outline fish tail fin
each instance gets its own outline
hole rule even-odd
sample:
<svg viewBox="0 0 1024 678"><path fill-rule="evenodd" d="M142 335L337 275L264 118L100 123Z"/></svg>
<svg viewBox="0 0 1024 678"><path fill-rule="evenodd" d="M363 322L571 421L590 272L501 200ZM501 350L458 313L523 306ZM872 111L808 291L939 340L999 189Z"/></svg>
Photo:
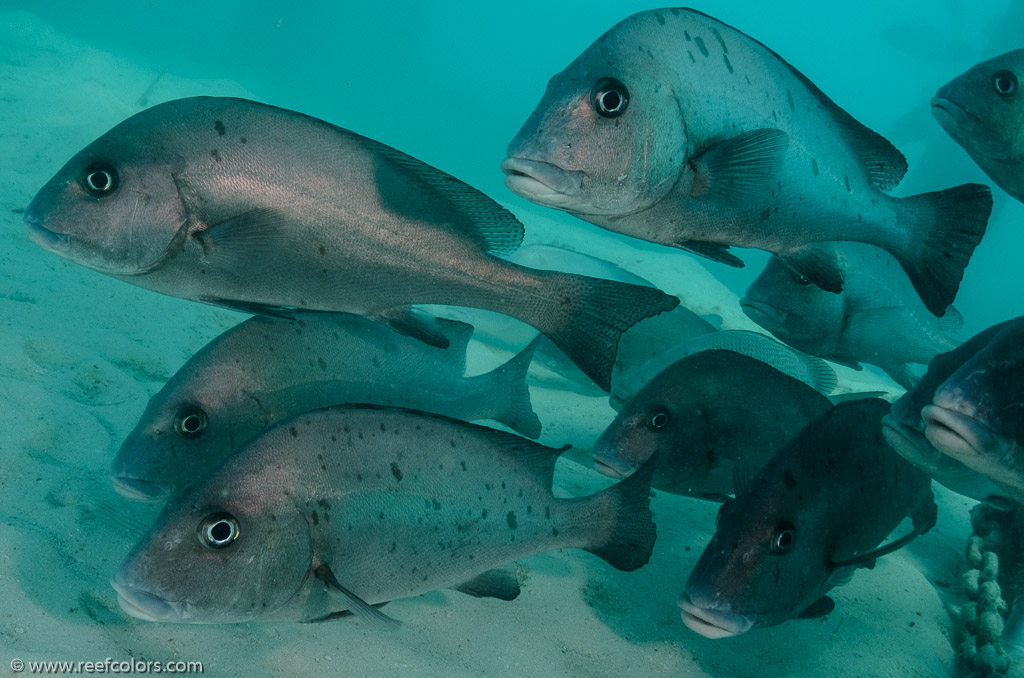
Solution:
<svg viewBox="0 0 1024 678"><path fill-rule="evenodd" d="M545 272L551 284L549 288L558 292L548 297L549 301L532 324L540 330L599 386L607 392L611 387L612 370L615 362L619 340L624 332L642 320L673 309L679 304L679 299L655 288L568 274Z"/></svg>
<svg viewBox="0 0 1024 678"><path fill-rule="evenodd" d="M605 519L606 523L600 531L595 543L584 548L588 551L600 557L618 570L631 571L638 569L649 561L657 535L650 506L650 494L652 478L658 460L656 453L634 473L620 482L596 495L591 499L604 503L611 515Z"/></svg>
<svg viewBox="0 0 1024 678"><path fill-rule="evenodd" d="M489 384L487 391L493 399L494 409L493 419L511 428L524 436L535 439L539 437L541 432L541 423L532 406L530 392L526 382L527 374L542 335L539 335L515 356L490 372L471 379L487 380Z"/></svg>
<svg viewBox="0 0 1024 678"><path fill-rule="evenodd" d="M993 203L990 188L979 184L965 184L950 189L908 197L903 201L920 214L908 257L900 257L901 263L925 305L936 316L942 315L955 298L965 269L975 249L984 235Z"/></svg>

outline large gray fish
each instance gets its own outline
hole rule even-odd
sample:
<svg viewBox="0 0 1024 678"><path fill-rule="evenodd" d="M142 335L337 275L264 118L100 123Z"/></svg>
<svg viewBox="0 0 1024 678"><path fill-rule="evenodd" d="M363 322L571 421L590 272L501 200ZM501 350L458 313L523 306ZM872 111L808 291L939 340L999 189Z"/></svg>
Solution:
<svg viewBox="0 0 1024 678"><path fill-rule="evenodd" d="M687 9L658 9L635 14L613 27L550 81L542 101L510 144L502 167L510 190L538 204L560 209L611 231L686 250L737 267L743 263L727 251L732 245L771 251L822 288L836 293L843 288L842 272L817 242L842 240L870 243L890 251L903 266L928 308L940 315L953 300L967 262L983 234L991 208L991 194L985 186L969 185L898 200L885 193L900 182L907 168L905 157L886 140L857 122L778 55L746 35L702 13Z"/></svg>
<svg viewBox="0 0 1024 678"><path fill-rule="evenodd" d="M257 316L227 331L195 354L150 401L135 428L127 437L113 463L111 472L118 491L131 498L149 501L163 500L174 490L201 476L234 448L269 425L300 413L336 404L357 403L413 408L464 420L487 419L497 420L530 437L538 437L542 425L533 411L525 379L536 344L490 373L464 378L466 347L474 328L463 323L440 321L450 344L446 349L433 347L355 315L327 313L305 315L293 321Z"/></svg>
<svg viewBox="0 0 1024 678"><path fill-rule="evenodd" d="M24 213L31 239L49 251L123 280L170 295L266 314L296 309L349 312L378 319L408 331L400 310L412 303L476 306L515 317L541 330L606 391L620 333L640 320L675 307L679 301L655 289L515 266L492 255L512 251L523 239L523 226L497 203L459 180L387 146L302 114L240 99L196 97L163 103L125 120L74 156L41 190Z"/></svg>
<svg viewBox="0 0 1024 678"><path fill-rule="evenodd" d="M1024 70L1024 49L1018 49L978 64L942 87L931 101L933 115L943 128L971 157L992 180L1017 200L1024 201L1024 94L1020 91Z"/></svg>
<svg viewBox="0 0 1024 678"><path fill-rule="evenodd" d="M513 577L493 573L493 568L542 552L565 547L587 549L621 570L634 570L647 562L656 537L649 506L650 472L640 473L596 495L575 499L555 499L550 488L555 461L560 452L509 434L443 418L401 410L334 407L300 415L274 426L241 447L212 472L169 501L159 519L127 557L112 581L123 609L134 616L153 621L207 623L265 620L302 621L320 619L346 611L381 619L371 606L445 587L456 587L471 593L511 599L520 591Z"/></svg>
<svg viewBox="0 0 1024 678"><path fill-rule="evenodd" d="M656 454L658 459L652 483L654 487L671 493L727 502L737 477L752 477L771 456L820 415L832 408L830 402L814 389L753 358L726 350L712 350L685 357L660 373L623 405L619 414L598 439L591 452L596 470L613 477L629 476Z"/></svg>
<svg viewBox="0 0 1024 678"><path fill-rule="evenodd" d="M892 419L905 426L921 431L935 449L977 472L985 475L1011 499L1024 504L1024 327L1024 316L994 326L980 333L953 351L936 357L922 381L892 406Z"/></svg>
<svg viewBox="0 0 1024 678"><path fill-rule="evenodd" d="M815 616L829 612L834 605L825 595L830 588L847 580L858 567L872 567L876 558L892 551L933 527L937 512L928 477L890 449L882 436L880 420L890 410L888 401L870 398L837 405L801 432L789 445L772 457L751 482L719 510L716 533L704 551L689 578L679 604L685 626L712 639L736 635L753 628L775 625L798 616ZM879 544L908 516L913 517L914 531L880 548Z"/></svg>
<svg viewBox="0 0 1024 678"><path fill-rule="evenodd" d="M837 295L823 291L776 257L770 258L765 269L746 291L740 305L748 317L784 342L804 352L858 368L863 361L879 366L905 388L913 386L907 363L928 364L935 355L953 349L958 343L944 333L962 327L962 319L955 309L949 308L942 319L936 318L924 305L897 261L883 249L859 243L824 243L821 248L834 257L843 273L845 289Z"/></svg>

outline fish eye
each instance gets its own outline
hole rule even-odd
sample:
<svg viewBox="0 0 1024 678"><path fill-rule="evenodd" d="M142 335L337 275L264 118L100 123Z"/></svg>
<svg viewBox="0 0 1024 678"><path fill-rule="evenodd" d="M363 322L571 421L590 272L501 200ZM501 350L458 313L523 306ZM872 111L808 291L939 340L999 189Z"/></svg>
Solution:
<svg viewBox="0 0 1024 678"><path fill-rule="evenodd" d="M240 531L239 523L235 517L225 512L218 512L206 516L201 522L198 528L198 535L201 543L209 548L218 549L228 546L238 538Z"/></svg>
<svg viewBox="0 0 1024 678"><path fill-rule="evenodd" d="M772 535L770 543L770 550L773 555L781 555L792 549L795 541L795 526L791 523L787 521L782 521L775 529Z"/></svg>
<svg viewBox="0 0 1024 678"><path fill-rule="evenodd" d="M188 439L196 437L204 431L208 424L208 418L205 412L200 408L193 406L188 406L181 409L178 413L175 420L174 425L175 432L181 437Z"/></svg>
<svg viewBox="0 0 1024 678"><path fill-rule="evenodd" d="M659 410L652 415L649 421L650 427L655 430L660 430L668 425L670 418L668 412L664 410Z"/></svg>
<svg viewBox="0 0 1024 678"><path fill-rule="evenodd" d="M807 277L803 275L798 275L797 280L798 284L802 286L806 286L811 284L811 280Z"/></svg>
<svg viewBox="0 0 1024 678"><path fill-rule="evenodd" d="M1018 86L1018 80L1015 74L1008 70L1002 70L993 75L992 84L995 92L1002 97L1007 98L1012 96L1016 93Z"/></svg>
<svg viewBox="0 0 1024 678"><path fill-rule="evenodd" d="M999 363L998 368L1000 372L1006 372L1010 370L1012 366L1012 362L1009 360L1004 360Z"/></svg>
<svg viewBox="0 0 1024 678"><path fill-rule="evenodd" d="M594 108L601 116L608 118L615 118L623 114L628 106L629 94L624 84L614 78L601 78L591 91L591 101Z"/></svg>
<svg viewBox="0 0 1024 678"><path fill-rule="evenodd" d="M95 197L102 197L110 194L117 188L118 182L118 176L116 170L110 165L103 163L95 163L86 168L82 178L83 183L88 192Z"/></svg>

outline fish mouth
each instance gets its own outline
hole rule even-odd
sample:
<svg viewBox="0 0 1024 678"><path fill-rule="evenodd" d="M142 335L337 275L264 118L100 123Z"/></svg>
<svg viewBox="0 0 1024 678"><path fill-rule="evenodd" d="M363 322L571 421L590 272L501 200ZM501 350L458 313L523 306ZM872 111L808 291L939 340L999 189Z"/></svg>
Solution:
<svg viewBox="0 0 1024 678"><path fill-rule="evenodd" d="M699 606L693 603L688 594L684 593L682 598L677 603L681 610L681 616L684 625L691 630L710 639L719 639L739 635L751 629L756 621L756 615L745 616L723 611Z"/></svg>
<svg viewBox="0 0 1024 678"><path fill-rule="evenodd" d="M26 216L24 223L30 239L33 243L45 250L59 255L65 257L69 256L70 246L70 236L66 234L62 234L51 231L44 227L33 218L27 215Z"/></svg>
<svg viewBox="0 0 1024 678"><path fill-rule="evenodd" d="M942 454L932 446L920 431L899 421L891 415L885 415L881 421L883 435L888 443L896 452L915 465L928 464L933 464L941 459Z"/></svg>
<svg viewBox="0 0 1024 678"><path fill-rule="evenodd" d="M611 454L605 453L593 454L592 459L595 470L602 474L613 478L620 479L626 478L636 472L638 466L625 461Z"/></svg>
<svg viewBox="0 0 1024 678"><path fill-rule="evenodd" d="M537 204L553 207L566 207L575 203L582 184L583 171L567 171L551 163L507 156L500 164L500 168L505 174L505 185L515 194Z"/></svg>
<svg viewBox="0 0 1024 678"><path fill-rule="evenodd" d="M186 603L167 601L149 592L137 589L131 585L118 582L119 574L110 579L110 584L118 594L118 602L123 611L132 616L146 621L161 622L176 622L184 620L186 607Z"/></svg>
<svg viewBox="0 0 1024 678"><path fill-rule="evenodd" d="M765 322L779 326L784 324L788 314L786 311L765 302L753 300L746 297L740 298L740 305L743 312L757 324L764 326Z"/></svg>
<svg viewBox="0 0 1024 678"><path fill-rule="evenodd" d="M924 407L921 413L925 426L925 436L936 449L969 465L972 459L990 456L1008 448L1010 443L1008 439L996 433L977 419L962 412L933 404Z"/></svg>
<svg viewBox="0 0 1024 678"><path fill-rule="evenodd" d="M155 483L134 478L111 476L116 491L124 497L131 500L151 503L165 501L171 493L172 485L164 483Z"/></svg>
<svg viewBox="0 0 1024 678"><path fill-rule="evenodd" d="M947 129L954 128L966 132L972 132L978 121L977 117L971 114L961 106L943 97L937 96L932 98L930 103L933 115L943 128Z"/></svg>

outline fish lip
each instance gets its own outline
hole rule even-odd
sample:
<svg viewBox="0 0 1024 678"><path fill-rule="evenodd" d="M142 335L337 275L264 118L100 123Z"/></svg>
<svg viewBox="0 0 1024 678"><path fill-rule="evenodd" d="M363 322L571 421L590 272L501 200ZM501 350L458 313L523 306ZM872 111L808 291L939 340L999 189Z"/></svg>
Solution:
<svg viewBox="0 0 1024 678"><path fill-rule="evenodd" d="M952 123L955 128L967 132L972 132L978 121L977 117L969 113L965 108L944 97L936 96L931 99L930 103L933 115L943 127L948 129L947 121Z"/></svg>
<svg viewBox="0 0 1024 678"><path fill-rule="evenodd" d="M574 198L579 194L582 182L583 172L565 170L551 163L515 157L507 157L500 163L500 168L505 174L505 184L513 193L533 202L548 206L566 206L575 202Z"/></svg>
<svg viewBox="0 0 1024 678"><path fill-rule="evenodd" d="M638 466L624 461L610 453L600 453L592 454L592 458L594 469L603 475L618 479L622 479L630 476L637 471Z"/></svg>
<svg viewBox="0 0 1024 678"><path fill-rule="evenodd" d="M181 602L173 601L167 601L152 593L138 589L129 584L123 584L118 581L119 574L110 579L110 584L118 594L118 602L123 611L132 616L146 621L161 622L172 622L184 620L187 605Z"/></svg>
<svg viewBox="0 0 1024 678"><path fill-rule="evenodd" d="M116 491L124 497L131 500L152 503L164 501L171 495L172 486L167 483L156 483L135 478L111 476Z"/></svg>
<svg viewBox="0 0 1024 678"><path fill-rule="evenodd" d="M699 634L712 639L717 639L735 636L744 633L752 628L756 621L756 615L745 616L701 606L696 605L690 598L686 593L677 601L677 605L681 610L681 617L684 625L691 630Z"/></svg>
<svg viewBox="0 0 1024 678"><path fill-rule="evenodd" d="M921 431L898 420L890 414L884 416L881 421L883 435L890 446L899 454L912 463L918 464L923 460L927 462L934 462L943 455L930 444L926 445L920 445L923 435Z"/></svg>
<svg viewBox="0 0 1024 678"><path fill-rule="evenodd" d="M750 318L760 325L761 323L757 321L755 317L751 315L751 312L779 325L784 324L788 313L781 309L765 302L753 300L743 296L740 300L741 309Z"/></svg>
<svg viewBox="0 0 1024 678"><path fill-rule="evenodd" d="M935 404L924 406L921 413L925 426L925 435L930 443L943 453L967 463L973 458L992 456L985 450L1004 449L1009 443L1005 437L993 431L981 421L965 413Z"/></svg>
<svg viewBox="0 0 1024 678"><path fill-rule="evenodd" d="M24 220L25 227L28 232L30 240L35 244L45 250L65 257L70 248L70 236L66 234L57 233L50 230L41 225L35 218L27 214Z"/></svg>

